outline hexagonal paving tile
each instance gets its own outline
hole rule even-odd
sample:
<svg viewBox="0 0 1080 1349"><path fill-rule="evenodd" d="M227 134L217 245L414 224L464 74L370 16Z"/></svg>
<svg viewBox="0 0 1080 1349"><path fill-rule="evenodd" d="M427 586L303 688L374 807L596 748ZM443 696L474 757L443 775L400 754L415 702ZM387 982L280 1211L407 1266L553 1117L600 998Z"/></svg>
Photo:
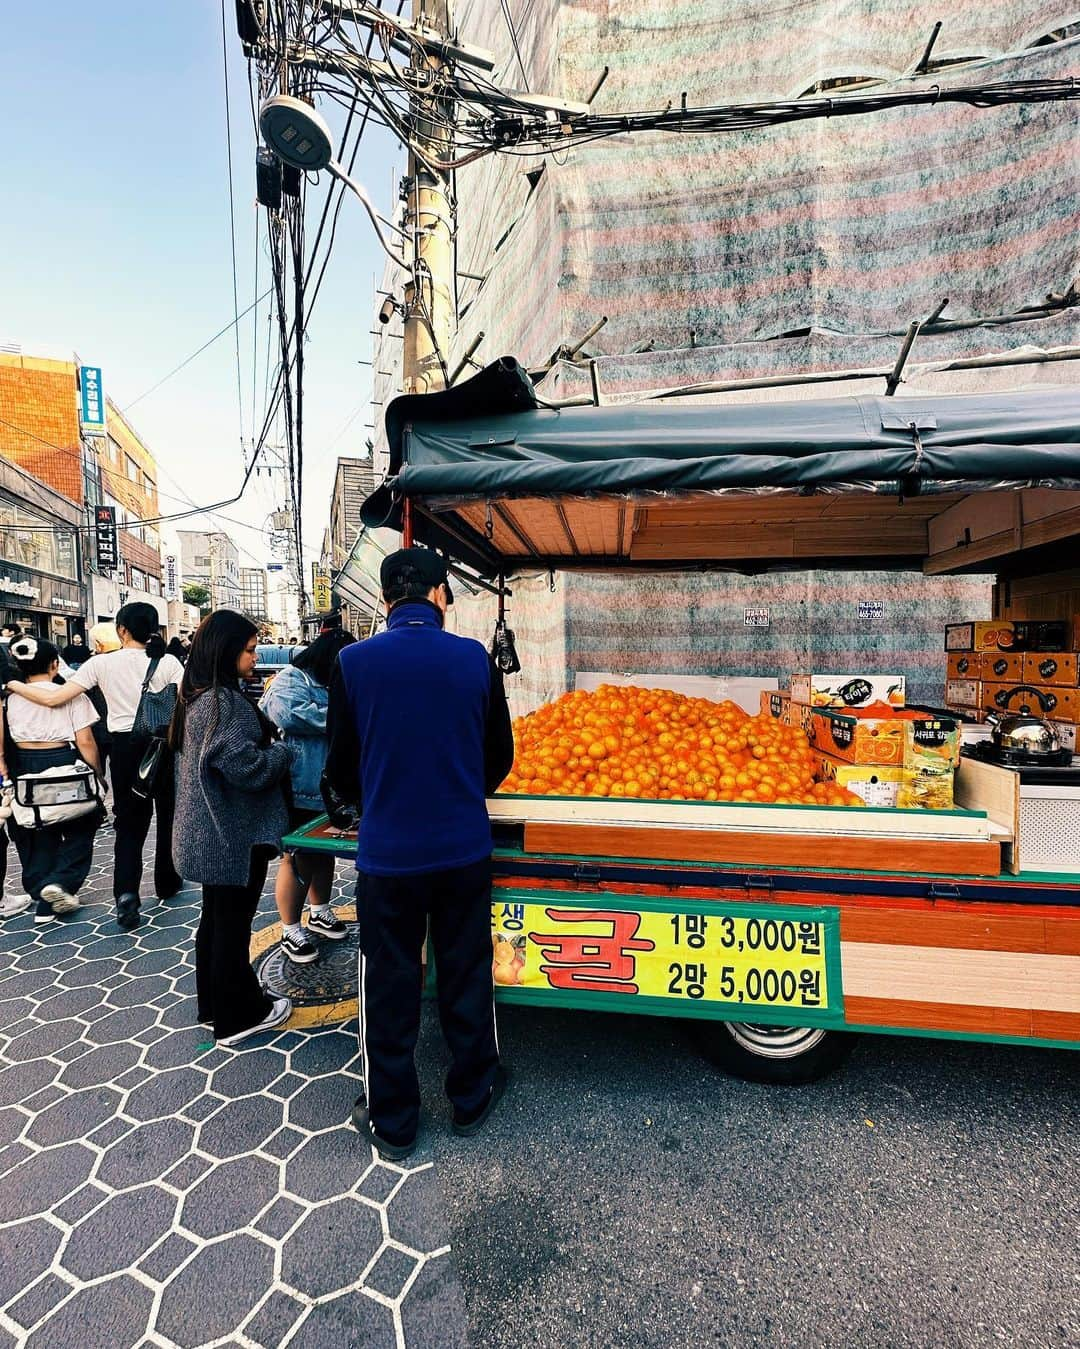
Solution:
<svg viewBox="0 0 1080 1349"><path fill-rule="evenodd" d="M181 1224L199 1237L209 1238L250 1225L256 1217L276 1196L279 1184L279 1166L262 1158L246 1156L222 1163L212 1168L186 1195L181 1214Z"/></svg>
<svg viewBox="0 0 1080 1349"><path fill-rule="evenodd" d="M165 1191L151 1185L116 1195L76 1226L62 1259L63 1266L78 1278L87 1281L129 1268L171 1228L177 1200Z"/></svg>
<svg viewBox="0 0 1080 1349"><path fill-rule="evenodd" d="M135 1006L115 1011L95 1022L86 1032L85 1039L99 1045L129 1040L156 1022L155 1010L144 1006Z"/></svg>
<svg viewBox="0 0 1080 1349"><path fill-rule="evenodd" d="M84 1137L115 1115L122 1101L122 1094L110 1086L100 1086L73 1093L36 1115L25 1136L30 1141L46 1147Z"/></svg>
<svg viewBox="0 0 1080 1349"><path fill-rule="evenodd" d="M269 1097L247 1097L224 1105L200 1127L199 1145L202 1150L221 1158L233 1157L257 1148L280 1128L283 1122L283 1107L281 1102Z"/></svg>
<svg viewBox="0 0 1080 1349"><path fill-rule="evenodd" d="M3 1257L0 1261L0 1304L5 1303L33 1281L51 1262L62 1239L62 1232L38 1216L4 1229L2 1235ZM5 1217L9 1216L5 1201Z"/></svg>
<svg viewBox="0 0 1080 1349"><path fill-rule="evenodd" d="M313 1308L289 1343L291 1349L324 1349L331 1344L338 1349L393 1349L397 1342L391 1310L360 1293L347 1293ZM439 1345L441 1349L446 1342L440 1338L426 1341L408 1341L408 1343Z"/></svg>
<svg viewBox="0 0 1080 1349"><path fill-rule="evenodd" d="M81 1143L71 1143L28 1157L4 1176L3 1217L9 1221L47 1211L88 1179L95 1160L94 1153Z"/></svg>
<svg viewBox="0 0 1080 1349"><path fill-rule="evenodd" d="M164 1288L154 1329L181 1346L195 1346L231 1333L259 1302L273 1281L274 1250L246 1233L204 1247Z"/></svg>
<svg viewBox="0 0 1080 1349"><path fill-rule="evenodd" d="M323 1296L357 1281L384 1241L378 1212L357 1199L349 1197L321 1205L309 1213L283 1244L281 1276L285 1283L312 1297Z"/></svg>
<svg viewBox="0 0 1080 1349"><path fill-rule="evenodd" d="M112 1144L104 1154L97 1172L97 1179L111 1187L124 1188L156 1180L189 1152L194 1138L194 1127L184 1120L166 1119L144 1124Z"/></svg>
<svg viewBox="0 0 1080 1349"><path fill-rule="evenodd" d="M314 1079L304 1086L288 1103L288 1118L291 1125L312 1131L321 1130L345 1124L349 1119L358 1090L355 1081L338 1075Z"/></svg>
<svg viewBox="0 0 1080 1349"><path fill-rule="evenodd" d="M113 1044L95 1048L67 1065L60 1079L63 1084L76 1089L110 1082L138 1061L141 1051L139 1046L128 1044Z"/></svg>
<svg viewBox="0 0 1080 1349"><path fill-rule="evenodd" d="M372 1149L352 1129L342 1128L313 1136L286 1164L286 1190L308 1201L317 1201L348 1193L371 1165Z"/></svg>
<svg viewBox="0 0 1080 1349"><path fill-rule="evenodd" d="M80 1349L117 1349L121 1346L135 1345L142 1340L153 1300L152 1291L126 1274L79 1290L51 1314L48 1318L25 1342L26 1349L55 1349L59 1346L76 1346Z"/></svg>
<svg viewBox="0 0 1080 1349"><path fill-rule="evenodd" d="M207 1076L203 1071L192 1067L184 1067L166 1071L159 1072L131 1091L124 1112L135 1119L144 1121L172 1117L206 1090Z"/></svg>

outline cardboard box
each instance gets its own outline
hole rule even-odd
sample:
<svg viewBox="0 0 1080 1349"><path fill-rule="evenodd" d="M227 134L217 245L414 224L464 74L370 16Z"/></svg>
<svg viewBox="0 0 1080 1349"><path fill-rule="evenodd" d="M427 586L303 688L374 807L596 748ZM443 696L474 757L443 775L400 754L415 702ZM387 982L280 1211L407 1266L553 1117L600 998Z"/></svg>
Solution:
<svg viewBox="0 0 1080 1349"><path fill-rule="evenodd" d="M1023 668L1023 682L1038 686L1050 685L1055 686L1076 687L1078 683L1078 661L1075 653L1029 652L1022 656Z"/></svg>
<svg viewBox="0 0 1080 1349"><path fill-rule="evenodd" d="M964 723L984 724L987 713L985 709L964 707L946 702L946 707L950 712L954 712L959 720Z"/></svg>
<svg viewBox="0 0 1080 1349"><path fill-rule="evenodd" d="M1062 747L1068 749L1075 755L1077 751L1077 737L1078 727L1074 724L1062 721L1051 721L1050 724L1058 734Z"/></svg>
<svg viewBox="0 0 1080 1349"><path fill-rule="evenodd" d="M790 703L790 694L786 691L774 691L762 690L760 696L760 714L767 716L786 724L787 710Z"/></svg>
<svg viewBox="0 0 1080 1349"><path fill-rule="evenodd" d="M816 754L815 775L819 781L834 781L862 798L867 806L892 808L896 806L898 793L904 779L904 771L901 765L884 766L851 764L824 754Z"/></svg>
<svg viewBox="0 0 1080 1349"><path fill-rule="evenodd" d="M1054 688L1042 687L1041 691L1046 695L1054 695L1056 701L1049 714L1053 719L1073 724L1080 724L1080 689L1076 689L1060 687Z"/></svg>
<svg viewBox="0 0 1080 1349"><path fill-rule="evenodd" d="M978 657L980 664L980 675L982 679L1005 683L1019 683L1024 681L1024 656L1017 653L993 652L982 652Z"/></svg>
<svg viewBox="0 0 1080 1349"><path fill-rule="evenodd" d="M1072 719L1062 711L1065 700L1072 691L1062 688L1041 687L1037 689L1044 701L1044 705L1040 705L1039 698L1030 692L1023 691L1035 686L999 683L991 681L983 681L982 704L984 709L1002 714L1023 712L1025 708L1034 715L1046 717L1056 716L1061 719L1068 720Z"/></svg>
<svg viewBox="0 0 1080 1349"><path fill-rule="evenodd" d="M793 703L818 707L832 707L842 711L846 708L861 707L880 701L899 707L904 706L905 676L894 674L848 675L814 674L793 674L791 681L791 698Z"/></svg>
<svg viewBox="0 0 1080 1349"><path fill-rule="evenodd" d="M814 708L812 714L810 739L816 750L837 760L855 764L882 765L902 765L906 722L898 718L856 718L826 709Z"/></svg>
<svg viewBox="0 0 1080 1349"><path fill-rule="evenodd" d="M810 706L797 703L789 699L784 713L784 724L802 729L809 739L812 732L813 722L813 710Z"/></svg>
<svg viewBox="0 0 1080 1349"><path fill-rule="evenodd" d="M947 657L947 678L952 679L977 679L981 677L981 669L982 655L974 652L965 652L961 653L949 653Z"/></svg>
<svg viewBox="0 0 1080 1349"><path fill-rule="evenodd" d="M1067 652L1075 644L1071 641L1072 625L1068 619L1060 620L1030 620L1014 621L1014 633L1013 650L1021 652Z"/></svg>
<svg viewBox="0 0 1080 1349"><path fill-rule="evenodd" d="M1004 619L950 624L945 627L945 648L946 652L1012 650L1014 624Z"/></svg>
<svg viewBox="0 0 1080 1349"><path fill-rule="evenodd" d="M904 767L912 772L922 772L930 768L936 771L942 771L941 765L953 767L959 762L961 738L960 726L956 719L943 717L928 717L920 719L904 721L904 737L903 760Z"/></svg>
<svg viewBox="0 0 1080 1349"><path fill-rule="evenodd" d="M958 706L975 709L983 706L983 698L982 681L978 679L951 679L946 682L945 689L945 703L950 708Z"/></svg>

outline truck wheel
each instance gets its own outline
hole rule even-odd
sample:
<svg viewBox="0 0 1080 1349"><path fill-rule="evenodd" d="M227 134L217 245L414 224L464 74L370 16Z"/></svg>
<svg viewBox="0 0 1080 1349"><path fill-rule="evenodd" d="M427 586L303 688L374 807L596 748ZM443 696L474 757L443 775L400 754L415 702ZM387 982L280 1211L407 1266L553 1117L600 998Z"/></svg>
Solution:
<svg viewBox="0 0 1080 1349"><path fill-rule="evenodd" d="M805 1084L818 1080L838 1068L851 1051L855 1038L853 1034L828 1031L816 1028L737 1022L699 1022L702 1049L708 1059L726 1071L744 1080L776 1084Z"/></svg>

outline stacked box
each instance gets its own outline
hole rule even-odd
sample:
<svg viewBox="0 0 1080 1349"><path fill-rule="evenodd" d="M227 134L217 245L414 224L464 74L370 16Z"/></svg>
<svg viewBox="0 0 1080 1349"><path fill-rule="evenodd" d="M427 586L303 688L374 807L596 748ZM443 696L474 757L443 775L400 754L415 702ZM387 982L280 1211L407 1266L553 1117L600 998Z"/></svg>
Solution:
<svg viewBox="0 0 1080 1349"><path fill-rule="evenodd" d="M983 688L981 679L951 679L946 682L945 691L945 703L951 709L958 708L977 709L983 707Z"/></svg>
<svg viewBox="0 0 1080 1349"><path fill-rule="evenodd" d="M1042 652L1027 652L1022 656L1023 682L1041 687L1047 685L1053 686L1076 687L1078 683L1078 659L1075 653Z"/></svg>
<svg viewBox="0 0 1080 1349"><path fill-rule="evenodd" d="M973 652L1011 650L1013 646L1014 623L1004 620L989 620L950 624L945 627L945 651L950 652Z"/></svg>
<svg viewBox="0 0 1080 1349"><path fill-rule="evenodd" d="M760 694L760 714L767 716L779 721L783 724L790 724L787 719L788 710L790 703L790 694L783 690L776 691L762 690Z"/></svg>
<svg viewBox="0 0 1080 1349"><path fill-rule="evenodd" d="M857 764L847 762L826 754L816 753L815 758L815 777L820 781L833 781L860 797L867 806L889 808L896 807L898 794L904 780L905 772L901 764L891 765Z"/></svg>
<svg viewBox="0 0 1080 1349"><path fill-rule="evenodd" d="M899 674L845 675L813 674L793 674L791 681L791 698L793 703L806 706L835 708L839 710L861 707L880 702L903 708L905 699L905 677Z"/></svg>
<svg viewBox="0 0 1080 1349"><path fill-rule="evenodd" d="M899 718L866 718L847 716L827 709L813 708L810 736L811 743L821 753L851 764L902 765L905 721Z"/></svg>
<svg viewBox="0 0 1080 1349"><path fill-rule="evenodd" d="M897 805L903 808L952 809L954 804L954 772L959 752L959 731L955 722L949 719L928 719L924 721L908 723L904 752L904 775L897 799Z"/></svg>

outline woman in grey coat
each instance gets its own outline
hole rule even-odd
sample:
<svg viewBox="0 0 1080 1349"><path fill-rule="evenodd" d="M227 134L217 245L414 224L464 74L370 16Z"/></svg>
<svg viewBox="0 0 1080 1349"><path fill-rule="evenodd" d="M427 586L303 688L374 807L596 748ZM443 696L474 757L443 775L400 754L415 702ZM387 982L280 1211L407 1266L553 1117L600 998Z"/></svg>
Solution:
<svg viewBox="0 0 1080 1349"><path fill-rule="evenodd" d="M273 728L241 693L240 682L254 674L257 629L247 618L230 610L218 610L205 619L194 636L168 738L178 760L173 856L180 873L203 886L203 910L196 938L196 980L199 1020L212 1022L217 1043L231 1047L284 1022L293 1010L289 998L272 999L261 987L249 961L251 927L271 859L280 852L279 843L288 823L285 795L291 757L289 749L273 740Z"/></svg>

